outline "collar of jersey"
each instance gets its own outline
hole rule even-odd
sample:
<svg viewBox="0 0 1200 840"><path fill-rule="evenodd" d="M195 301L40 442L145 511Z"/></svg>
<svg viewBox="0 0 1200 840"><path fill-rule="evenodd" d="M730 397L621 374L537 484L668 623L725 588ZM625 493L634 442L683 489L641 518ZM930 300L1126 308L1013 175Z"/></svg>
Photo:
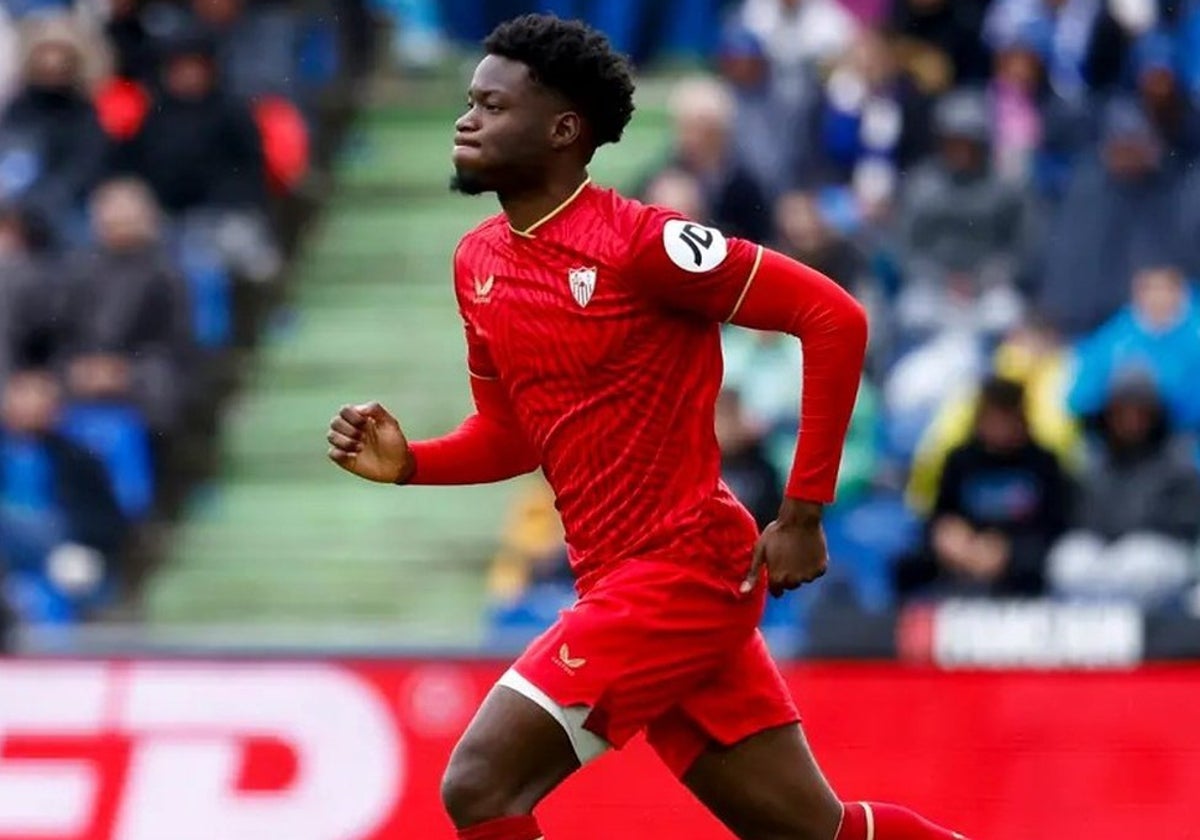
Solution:
<svg viewBox="0 0 1200 840"><path fill-rule="evenodd" d="M534 234L536 230L542 227L560 214L576 200L592 182L589 175L576 190L559 205L540 219L523 230L518 230L510 224L509 227L513 234L526 238L536 238Z"/></svg>

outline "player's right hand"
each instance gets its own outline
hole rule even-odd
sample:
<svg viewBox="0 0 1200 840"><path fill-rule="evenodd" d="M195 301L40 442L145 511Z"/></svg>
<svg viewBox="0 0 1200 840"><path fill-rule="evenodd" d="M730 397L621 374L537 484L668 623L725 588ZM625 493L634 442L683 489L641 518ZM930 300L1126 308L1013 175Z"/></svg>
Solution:
<svg viewBox="0 0 1200 840"><path fill-rule="evenodd" d="M360 405L345 405L330 422L328 458L341 468L364 479L381 483L405 483L415 470L415 461L405 436L396 418L378 403L372 402Z"/></svg>

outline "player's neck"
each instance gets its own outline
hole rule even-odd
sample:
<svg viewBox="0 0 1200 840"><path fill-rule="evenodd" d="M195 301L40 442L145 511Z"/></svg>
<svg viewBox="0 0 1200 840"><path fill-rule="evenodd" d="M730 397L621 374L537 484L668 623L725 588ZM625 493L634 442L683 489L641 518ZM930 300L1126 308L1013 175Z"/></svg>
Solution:
<svg viewBox="0 0 1200 840"><path fill-rule="evenodd" d="M570 199L578 193L589 177L585 169L568 177L552 179L537 189L519 193L508 193L499 195L499 201L511 227L517 231L524 232L537 225L558 210Z"/></svg>

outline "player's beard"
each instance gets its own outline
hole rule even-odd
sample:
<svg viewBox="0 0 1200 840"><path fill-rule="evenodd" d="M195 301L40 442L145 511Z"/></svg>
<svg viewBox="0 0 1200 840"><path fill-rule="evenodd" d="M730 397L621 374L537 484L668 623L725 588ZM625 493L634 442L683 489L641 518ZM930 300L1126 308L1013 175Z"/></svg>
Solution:
<svg viewBox="0 0 1200 840"><path fill-rule="evenodd" d="M450 189L463 195L476 196L488 192L490 188L486 185L482 178L476 173L459 168L456 168L450 180Z"/></svg>

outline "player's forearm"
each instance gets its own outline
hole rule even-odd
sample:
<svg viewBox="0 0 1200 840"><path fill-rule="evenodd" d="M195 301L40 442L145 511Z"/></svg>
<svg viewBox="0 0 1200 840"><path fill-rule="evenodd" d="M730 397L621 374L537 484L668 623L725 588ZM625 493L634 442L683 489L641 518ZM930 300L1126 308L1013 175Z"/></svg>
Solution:
<svg viewBox="0 0 1200 840"><path fill-rule="evenodd" d="M786 490L787 498L824 504L833 501L842 451L861 377L868 337L867 317L861 305L841 287L822 274L765 248L760 266L732 322L755 329L790 333L801 340L804 350L801 432Z"/></svg>
<svg viewBox="0 0 1200 840"><path fill-rule="evenodd" d="M410 445L415 461L415 471L406 483L418 485L462 485L498 482L528 473L538 468L539 459L517 431L475 414L467 418L456 430L439 438L414 442Z"/></svg>
<svg viewBox="0 0 1200 840"><path fill-rule="evenodd" d="M512 411L507 394L499 381L473 377L471 383L476 413L470 416L454 431L439 438L415 442L410 445L415 461L414 471L405 483L429 485L457 485L489 483L506 480L531 472L540 466L540 459L523 434Z"/></svg>

